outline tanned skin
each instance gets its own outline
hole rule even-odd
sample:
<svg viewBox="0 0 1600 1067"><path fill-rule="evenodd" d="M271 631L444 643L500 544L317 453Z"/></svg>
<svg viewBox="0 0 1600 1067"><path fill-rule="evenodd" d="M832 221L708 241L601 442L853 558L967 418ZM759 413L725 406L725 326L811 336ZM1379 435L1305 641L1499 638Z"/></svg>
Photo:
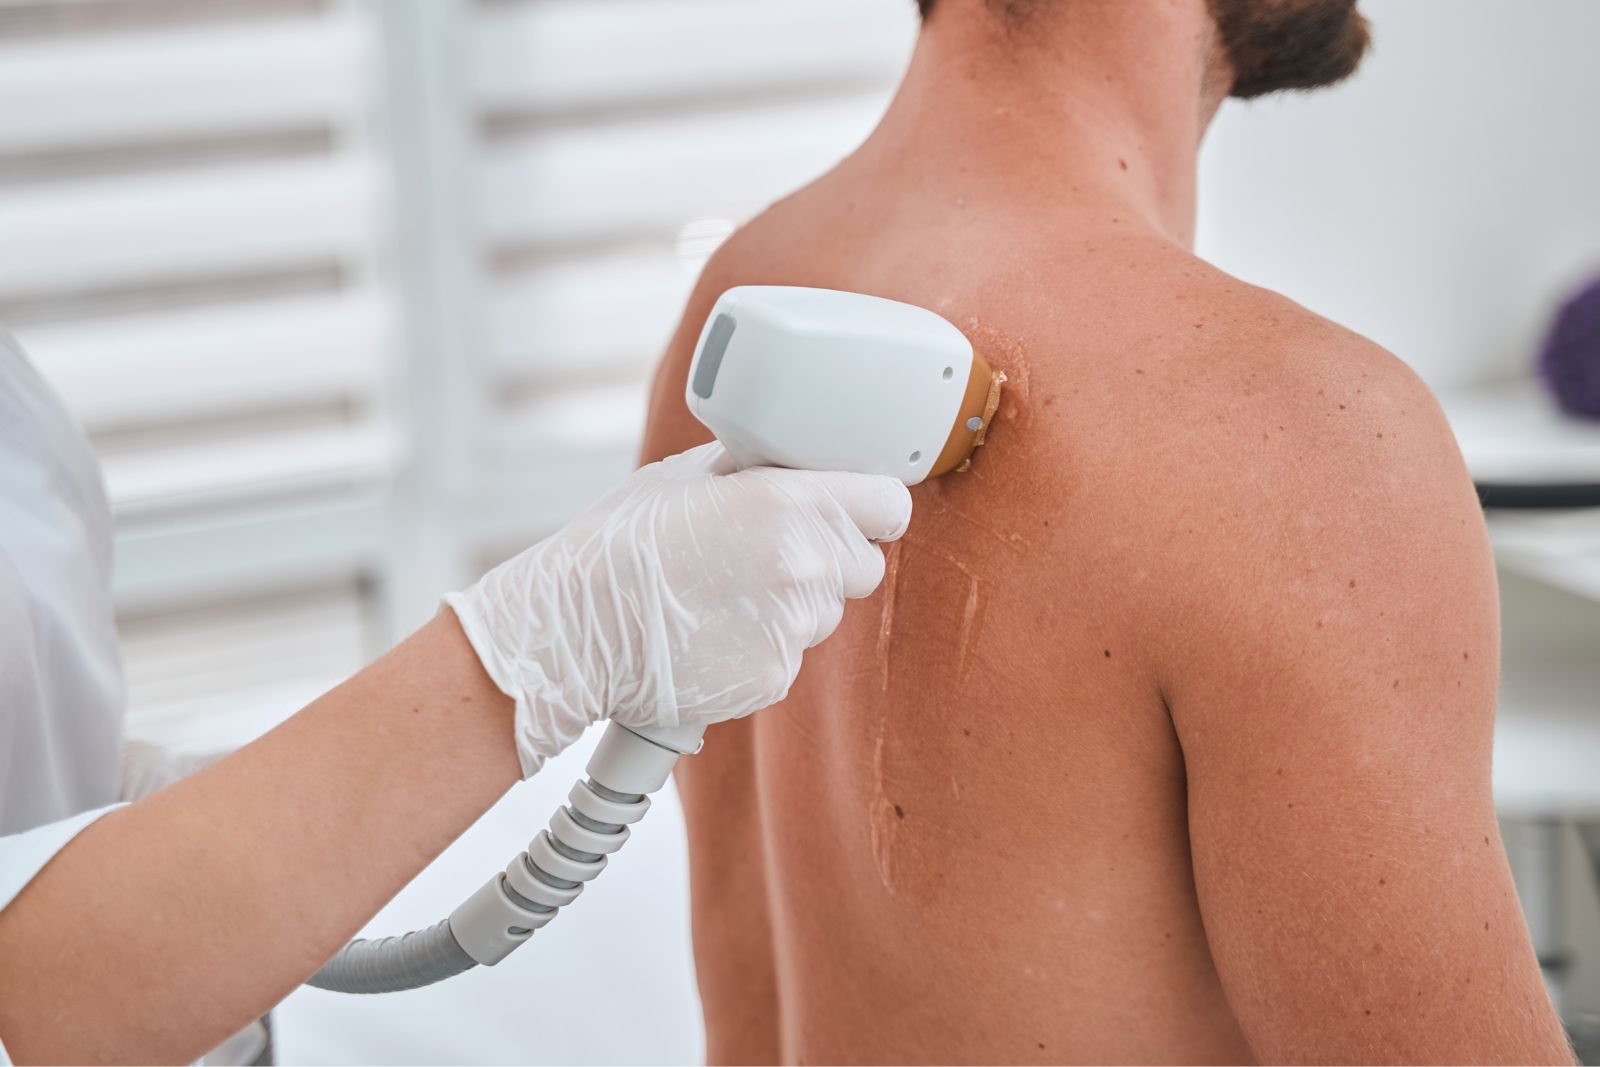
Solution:
<svg viewBox="0 0 1600 1067"><path fill-rule="evenodd" d="M1016 28L979 0L941 0L883 124L849 160L738 232L709 264L658 376L645 453L653 459L707 439L681 401L693 345L716 296L733 284L801 284L873 293L939 310L1010 376L997 421L971 471L916 488L912 528L890 554L886 585L812 653L787 701L753 719L717 727L679 776L690 827L695 945L712 1062L1570 1062L1571 1053L1542 985L1497 830L1488 774L1498 669L1497 588L1483 521L1448 427L1424 386L1392 355L1282 298L1213 270L1191 253L1197 146L1234 77L1204 1L1073 0Z"/></svg>

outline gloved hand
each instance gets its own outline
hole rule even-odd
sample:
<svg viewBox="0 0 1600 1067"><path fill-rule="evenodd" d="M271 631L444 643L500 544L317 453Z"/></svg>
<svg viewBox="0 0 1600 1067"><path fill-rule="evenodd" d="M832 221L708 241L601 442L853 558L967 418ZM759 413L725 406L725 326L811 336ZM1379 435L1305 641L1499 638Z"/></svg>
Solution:
<svg viewBox="0 0 1600 1067"><path fill-rule="evenodd" d="M910 494L898 480L880 476L754 468L736 472L721 445L713 443L643 468L554 535L493 570L469 590L446 597L490 677L516 704L516 739L525 777L576 740L592 722L609 717L629 726L703 725L746 715L783 698L798 672L803 651L830 635L842 617L845 598L867 597L883 579L884 557L873 541L896 540L910 521Z"/></svg>

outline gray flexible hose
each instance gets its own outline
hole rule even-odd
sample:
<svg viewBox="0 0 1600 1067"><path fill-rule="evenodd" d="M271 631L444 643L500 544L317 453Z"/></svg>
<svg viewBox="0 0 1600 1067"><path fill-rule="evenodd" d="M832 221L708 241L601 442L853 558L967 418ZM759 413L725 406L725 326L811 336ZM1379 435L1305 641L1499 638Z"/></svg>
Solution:
<svg viewBox="0 0 1600 1067"><path fill-rule="evenodd" d="M649 808L649 794L663 787L679 757L699 750L703 726L637 729L611 723L588 763L588 778L577 783L550 823L509 866L485 883L444 920L431 927L399 936L351 941L306 983L318 988L358 995L416 989L452 977L476 966L497 964L579 895L585 882L601 873L610 855L627 843L630 825L641 819Z"/></svg>
<svg viewBox="0 0 1600 1067"><path fill-rule="evenodd" d="M309 979L307 984L321 989L354 994L372 994L414 989L444 980L477 966L476 962L459 946L446 918L431 927L397 936L377 939L358 939L351 942Z"/></svg>

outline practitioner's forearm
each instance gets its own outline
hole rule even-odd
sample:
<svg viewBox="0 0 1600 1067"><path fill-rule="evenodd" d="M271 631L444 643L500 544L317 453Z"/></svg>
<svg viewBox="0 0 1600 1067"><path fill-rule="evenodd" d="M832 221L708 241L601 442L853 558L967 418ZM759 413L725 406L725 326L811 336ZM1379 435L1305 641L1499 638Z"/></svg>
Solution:
<svg viewBox="0 0 1600 1067"><path fill-rule="evenodd" d="M519 778L510 702L492 685L448 610L395 650L238 753L85 829L0 915L0 1036L18 1062L184 1061L197 1056L289 993Z"/></svg>
<svg viewBox="0 0 1600 1067"><path fill-rule="evenodd" d="M885 572L878 541L899 538L910 520L910 493L893 477L761 468L738 472L721 446L708 446L641 469L561 530L490 571L405 644L265 737L219 763L86 828L0 914L0 1035L18 1059L75 1062L193 1059L268 1008L323 964L372 914L522 776L565 749L602 716L632 726L702 726L759 710L780 698L800 667L800 656L837 626L847 598L868 596Z"/></svg>

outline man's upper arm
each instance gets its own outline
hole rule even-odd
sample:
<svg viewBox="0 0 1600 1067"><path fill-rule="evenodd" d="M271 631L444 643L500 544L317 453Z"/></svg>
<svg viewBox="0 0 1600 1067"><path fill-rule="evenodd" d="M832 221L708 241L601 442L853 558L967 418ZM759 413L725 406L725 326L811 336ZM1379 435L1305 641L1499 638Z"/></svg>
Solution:
<svg viewBox="0 0 1600 1067"><path fill-rule="evenodd" d="M1353 384L1354 374L1311 382L1286 414L1245 404L1235 415L1251 445L1195 480L1227 491L1194 493L1175 527L1200 575L1180 578L1168 627L1164 687L1186 766L1194 875L1207 935L1229 1000L1257 1054L1266 1062L1570 1062L1570 1053L1541 981L1498 835L1489 775L1498 667L1498 609L1492 561L1474 496L1442 417L1419 383L1392 369Z"/></svg>

